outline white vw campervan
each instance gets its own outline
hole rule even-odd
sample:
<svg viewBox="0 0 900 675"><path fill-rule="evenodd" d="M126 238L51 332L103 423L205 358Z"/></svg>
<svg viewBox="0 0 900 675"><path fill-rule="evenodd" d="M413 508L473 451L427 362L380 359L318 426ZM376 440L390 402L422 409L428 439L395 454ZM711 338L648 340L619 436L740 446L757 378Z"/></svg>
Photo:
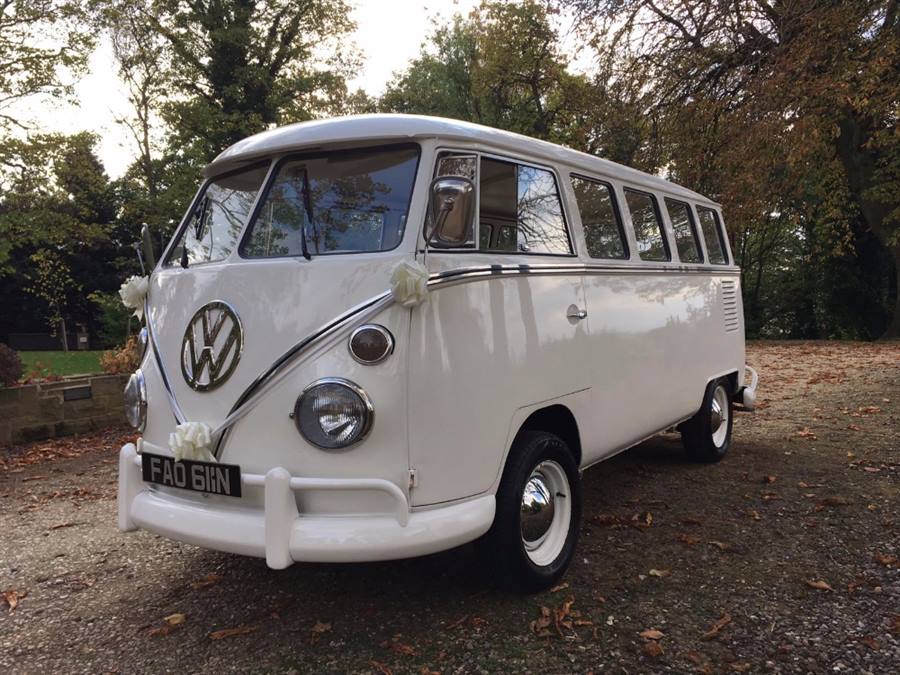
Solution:
<svg viewBox="0 0 900 675"><path fill-rule="evenodd" d="M170 244L139 286L145 323L143 362L126 389L126 412L142 436L120 450L119 528L141 528L192 544L266 559L272 569L298 561L366 561L418 556L480 539L493 563L523 588L536 589L557 582L572 557L579 533L581 470L670 427L679 428L690 458L718 461L730 447L733 402L753 408L757 375L746 367L739 269L733 264L719 206L701 195L654 176L545 142L458 121L414 116L372 115L302 123L258 134L227 149L206 168L204 182Z"/></svg>

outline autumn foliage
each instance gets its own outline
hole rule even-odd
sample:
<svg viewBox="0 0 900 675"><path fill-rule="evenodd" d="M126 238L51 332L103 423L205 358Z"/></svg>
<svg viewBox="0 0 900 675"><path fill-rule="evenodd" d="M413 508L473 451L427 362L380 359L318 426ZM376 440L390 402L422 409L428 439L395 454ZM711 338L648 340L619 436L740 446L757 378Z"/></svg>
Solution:
<svg viewBox="0 0 900 675"><path fill-rule="evenodd" d="M11 386L15 385L21 377L23 372L23 367L19 356L17 352L4 344L0 343L0 385Z"/></svg>
<svg viewBox="0 0 900 675"><path fill-rule="evenodd" d="M140 364L141 354L140 346L136 337L132 336L122 347L104 352L101 357L101 366L106 373L111 374L124 374L134 372Z"/></svg>

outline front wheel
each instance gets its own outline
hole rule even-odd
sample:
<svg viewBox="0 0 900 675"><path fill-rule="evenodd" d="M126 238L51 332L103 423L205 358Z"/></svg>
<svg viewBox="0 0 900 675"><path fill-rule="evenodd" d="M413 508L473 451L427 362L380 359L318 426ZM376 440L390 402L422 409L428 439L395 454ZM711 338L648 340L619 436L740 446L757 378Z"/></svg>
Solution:
<svg viewBox="0 0 900 675"><path fill-rule="evenodd" d="M530 431L521 433L512 447L496 497L496 512L494 522L483 542L484 551L500 580L528 592L536 592L559 582L573 557L579 533L581 509L578 469L572 454L566 443L551 433Z"/></svg>
<svg viewBox="0 0 900 675"><path fill-rule="evenodd" d="M710 382L705 392L700 410L689 420L683 423L680 428L685 449L692 460L704 462L718 462L726 455L731 443L733 418L732 399L730 392L730 382L726 377Z"/></svg>

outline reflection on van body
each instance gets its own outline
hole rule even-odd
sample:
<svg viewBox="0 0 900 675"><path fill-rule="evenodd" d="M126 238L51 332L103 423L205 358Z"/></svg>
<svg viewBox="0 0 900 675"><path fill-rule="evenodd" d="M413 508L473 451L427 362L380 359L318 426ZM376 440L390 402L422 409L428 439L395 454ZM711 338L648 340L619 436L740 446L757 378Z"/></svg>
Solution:
<svg viewBox="0 0 900 675"><path fill-rule="evenodd" d="M150 278L145 312L149 339L140 369L129 382L125 402L142 435L120 453L119 527L141 528L210 548L266 558L270 567L283 568L295 561L363 561L417 556L480 539L490 565L524 589L542 588L559 580L576 548L580 513L579 470L676 425L691 459L720 460L729 448L735 403L752 410L757 376L745 365L739 270L732 262L719 205L701 195L648 174L544 142L461 122L416 116L374 115L304 123L259 134L228 148L204 170L206 179ZM192 481L163 480L182 461L191 462ZM209 443L189 444L179 439L198 431L210 431Z"/></svg>

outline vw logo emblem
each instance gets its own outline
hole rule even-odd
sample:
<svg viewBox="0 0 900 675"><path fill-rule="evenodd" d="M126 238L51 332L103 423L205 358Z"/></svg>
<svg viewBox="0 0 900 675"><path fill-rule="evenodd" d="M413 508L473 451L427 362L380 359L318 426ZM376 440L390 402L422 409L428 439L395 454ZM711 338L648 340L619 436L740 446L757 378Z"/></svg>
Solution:
<svg viewBox="0 0 900 675"><path fill-rule="evenodd" d="M193 316L185 332L182 344L181 359L181 367L183 376L188 385L196 391L208 391L216 388L228 379L236 367L240 359L243 343L243 329L236 312L224 301L213 301L200 308Z"/></svg>

